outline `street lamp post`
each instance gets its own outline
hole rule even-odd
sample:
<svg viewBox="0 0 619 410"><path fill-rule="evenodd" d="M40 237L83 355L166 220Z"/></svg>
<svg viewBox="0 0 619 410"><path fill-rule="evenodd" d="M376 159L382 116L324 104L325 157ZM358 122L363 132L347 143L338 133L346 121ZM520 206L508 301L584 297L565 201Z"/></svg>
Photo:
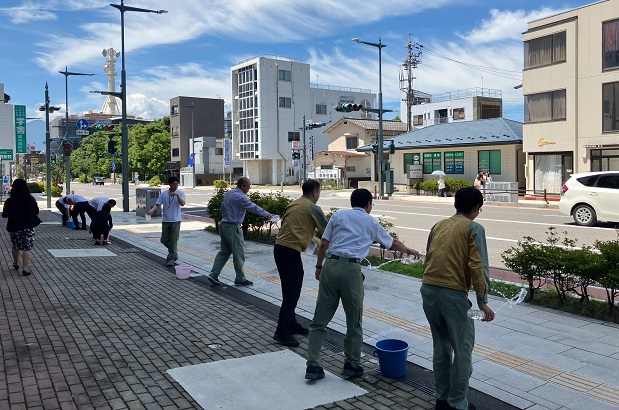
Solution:
<svg viewBox="0 0 619 410"><path fill-rule="evenodd" d="M165 10L155 10L132 7L124 5L124 0L121 0L120 5L116 4L109 4L113 7L119 10L121 15L121 56L122 60L121 77L121 92L122 108L121 112L122 120L122 136L121 141L122 147L122 184L123 206L123 212L129 212L129 181L128 158L128 140L127 117L127 111L125 58L124 35L124 13L128 11L150 13L163 14L168 12Z"/></svg>
<svg viewBox="0 0 619 410"><path fill-rule="evenodd" d="M386 45L382 43L380 36L378 43L375 43L363 41L357 38L353 38L352 40L358 43L369 45L378 48L379 64L379 82L378 105L378 116L379 114L378 123L377 148L378 175L379 185L379 198L383 200L383 126L383 120L382 116L384 111L382 101L382 48L386 47Z"/></svg>
<svg viewBox="0 0 619 410"><path fill-rule="evenodd" d="M49 113L60 109L60 107L50 105L49 93L48 88L48 84L46 81L45 88L45 102L43 106L40 106L39 111L45 111L46 131L45 135L46 139L46 186L47 208L51 208L51 143L50 136Z"/></svg>
<svg viewBox="0 0 619 410"><path fill-rule="evenodd" d="M68 76L94 76L97 74L89 73L68 72L68 68L69 67L65 66L65 71L58 71L65 76L65 137L68 141L68 126L69 122L68 99ZM65 189L66 194L70 194L70 179L71 181L70 172L70 155L65 157L66 175L65 179L66 191Z"/></svg>
<svg viewBox="0 0 619 410"><path fill-rule="evenodd" d="M180 105L180 107L191 108L191 112L192 114L191 119L192 123L191 142L191 154L190 154L193 159L192 164L193 162L192 169L192 188L195 188L196 184L196 174L195 170L196 166L195 151L195 146L194 129L195 131L194 122L194 106L193 101L191 105Z"/></svg>

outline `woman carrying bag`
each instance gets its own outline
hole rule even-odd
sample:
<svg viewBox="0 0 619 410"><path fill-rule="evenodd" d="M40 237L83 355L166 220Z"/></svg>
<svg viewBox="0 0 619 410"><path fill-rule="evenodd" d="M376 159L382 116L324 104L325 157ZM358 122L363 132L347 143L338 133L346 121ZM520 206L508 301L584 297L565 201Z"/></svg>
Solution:
<svg viewBox="0 0 619 410"><path fill-rule="evenodd" d="M17 179L13 181L9 198L6 201L2 213L2 218L8 218L6 228L10 235L13 247L12 249L13 265L14 269L19 271L19 258L21 253L22 261L22 275L27 276L31 274L29 266L31 255L30 251L33 247L34 231L34 227L38 226L41 222L38 216L39 210L36 200L32 196L24 179Z"/></svg>

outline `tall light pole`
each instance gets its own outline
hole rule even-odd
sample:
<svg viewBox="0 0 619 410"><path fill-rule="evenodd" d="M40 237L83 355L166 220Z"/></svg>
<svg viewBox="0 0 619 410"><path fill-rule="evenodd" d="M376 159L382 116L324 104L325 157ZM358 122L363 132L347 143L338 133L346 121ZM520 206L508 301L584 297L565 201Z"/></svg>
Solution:
<svg viewBox="0 0 619 410"><path fill-rule="evenodd" d="M50 105L49 93L48 88L48 84L46 81L45 86L45 99L44 105L40 106L39 111L45 111L46 131L45 135L46 139L46 186L47 208L51 208L51 145L50 134L49 113L56 111L60 109L60 107Z"/></svg>
<svg viewBox="0 0 619 410"><path fill-rule="evenodd" d="M193 101L191 105L180 105L180 107L189 108L191 108L191 112L192 114L191 119L192 123L191 140L191 156L193 159L192 164L193 162L192 169L192 188L195 188L196 184L196 174L195 170L196 166L195 151L195 146L194 129L195 131L194 122L194 106Z"/></svg>
<svg viewBox="0 0 619 410"><path fill-rule="evenodd" d="M168 12L165 10L154 10L132 7L124 5L124 0L121 0L121 4L109 4L113 7L119 10L121 14L121 56L122 60L121 77L121 92L122 108L121 112L122 120L122 136L121 140L122 150L122 181L123 211L129 213L129 187L128 152L128 140L127 117L127 102L125 60L124 33L124 13L128 11L150 13L163 14Z"/></svg>
<svg viewBox="0 0 619 410"><path fill-rule="evenodd" d="M89 73L68 72L68 68L69 67L65 66L65 71L58 71L65 76L65 137L68 141L69 112L68 107L68 76L94 76L97 74ZM65 190L66 194L70 194L70 182L71 178L70 169L70 155L65 156L66 176L65 181L66 188Z"/></svg>
<svg viewBox="0 0 619 410"><path fill-rule="evenodd" d="M353 38L352 41L363 44L369 45L378 48L379 64L379 82L378 105L378 116L379 114L378 123L377 148L378 175L379 189L379 198L383 200L383 126L383 121L382 116L384 112L382 102L382 48L387 47L381 41L380 36L378 43L375 43L363 41L358 38Z"/></svg>

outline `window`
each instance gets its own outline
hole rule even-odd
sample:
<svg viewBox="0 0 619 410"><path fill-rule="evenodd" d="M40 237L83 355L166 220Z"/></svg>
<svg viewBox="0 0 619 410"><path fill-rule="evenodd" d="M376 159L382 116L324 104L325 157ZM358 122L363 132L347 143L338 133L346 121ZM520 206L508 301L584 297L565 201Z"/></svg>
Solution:
<svg viewBox="0 0 619 410"><path fill-rule="evenodd" d="M291 81L291 71L285 70L279 70L278 75L279 81Z"/></svg>
<svg viewBox="0 0 619 410"><path fill-rule="evenodd" d="M179 157L180 153L179 155L179 148L173 148L172 151L172 157Z"/></svg>
<svg viewBox="0 0 619 410"><path fill-rule="evenodd" d="M423 125L423 115L417 115L413 116L413 124L414 126Z"/></svg>
<svg viewBox="0 0 619 410"><path fill-rule="evenodd" d="M456 152L445 152L444 157L445 155L445 174L464 174L464 151L458 151Z"/></svg>
<svg viewBox="0 0 619 410"><path fill-rule="evenodd" d="M421 154L419 153L407 153L403 155L404 165L404 171L403 169L404 174L407 174L408 172L409 165L421 165Z"/></svg>
<svg viewBox="0 0 619 410"><path fill-rule="evenodd" d="M501 174L501 150L480 150L478 153L478 168L486 172L490 172L490 174Z"/></svg>
<svg viewBox="0 0 619 410"><path fill-rule="evenodd" d="M532 68L566 61L566 31L562 32L527 41L524 44L524 58L525 68Z"/></svg>
<svg viewBox="0 0 619 410"><path fill-rule="evenodd" d="M597 182L597 187L605 188L618 189L619 189L619 175L613 174L606 174L600 176Z"/></svg>
<svg viewBox="0 0 619 410"><path fill-rule="evenodd" d="M613 68L619 66L619 20L615 20L603 23L602 29L603 33L603 69Z"/></svg>
<svg viewBox="0 0 619 410"><path fill-rule="evenodd" d="M279 107L282 108L291 108L291 98L287 97L279 97Z"/></svg>
<svg viewBox="0 0 619 410"><path fill-rule="evenodd" d="M177 105L173 105L171 108L171 115L178 115L179 113L179 106Z"/></svg>
<svg viewBox="0 0 619 410"><path fill-rule="evenodd" d="M358 137L346 137L346 148L347 150L356 149L358 146Z"/></svg>
<svg viewBox="0 0 619 410"><path fill-rule="evenodd" d="M243 167L233 167L233 171L231 171L235 174L243 174Z"/></svg>
<svg viewBox="0 0 619 410"><path fill-rule="evenodd" d="M433 171L442 169L442 156L440 152L427 152L423 154L423 174L431 174Z"/></svg>
<svg viewBox="0 0 619 410"><path fill-rule="evenodd" d="M566 120L566 90L558 90L549 92L527 95L525 97L525 123L562 120Z"/></svg>
<svg viewBox="0 0 619 410"><path fill-rule="evenodd" d="M316 114L319 115L327 115L327 106L323 104L317 104L316 107Z"/></svg>
<svg viewBox="0 0 619 410"><path fill-rule="evenodd" d="M453 110L453 120L463 120L465 119L465 115L464 108L456 108L454 109Z"/></svg>
<svg viewBox="0 0 619 410"><path fill-rule="evenodd" d="M215 148L215 155L223 155L223 148Z"/></svg>
<svg viewBox="0 0 619 410"><path fill-rule="evenodd" d="M347 166L346 169L347 172L356 172L356 167L354 166Z"/></svg>
<svg viewBox="0 0 619 410"><path fill-rule="evenodd" d="M613 83L603 84L603 131L615 131L619 130L619 82Z"/></svg>
<svg viewBox="0 0 619 410"><path fill-rule="evenodd" d="M179 134L179 126L173 126L172 129L172 136L178 136Z"/></svg>

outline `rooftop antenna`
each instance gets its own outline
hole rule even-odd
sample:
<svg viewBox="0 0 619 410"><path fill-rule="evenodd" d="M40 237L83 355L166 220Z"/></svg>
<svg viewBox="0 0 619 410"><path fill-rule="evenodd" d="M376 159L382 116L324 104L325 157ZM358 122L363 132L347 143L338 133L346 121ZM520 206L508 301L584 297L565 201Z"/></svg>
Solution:
<svg viewBox="0 0 619 410"><path fill-rule="evenodd" d="M106 58L106 64L102 67L108 78L108 92L116 92L115 87L115 77L116 75L115 66L117 59L120 55L119 51L113 49L110 44L110 47L102 51L102 55ZM108 94L100 113L114 115L120 115L119 109L117 103L117 99L115 96Z"/></svg>
<svg viewBox="0 0 619 410"><path fill-rule="evenodd" d="M423 46L411 40L412 34L409 32L409 42L403 47L407 48L407 57L406 59L400 68L400 88L405 94L405 98L403 98L407 106L406 116L407 130L409 133L412 129L412 117L411 113L413 105L417 105L414 97L413 80L414 80L413 71L421 61L420 58L422 53L421 49Z"/></svg>

